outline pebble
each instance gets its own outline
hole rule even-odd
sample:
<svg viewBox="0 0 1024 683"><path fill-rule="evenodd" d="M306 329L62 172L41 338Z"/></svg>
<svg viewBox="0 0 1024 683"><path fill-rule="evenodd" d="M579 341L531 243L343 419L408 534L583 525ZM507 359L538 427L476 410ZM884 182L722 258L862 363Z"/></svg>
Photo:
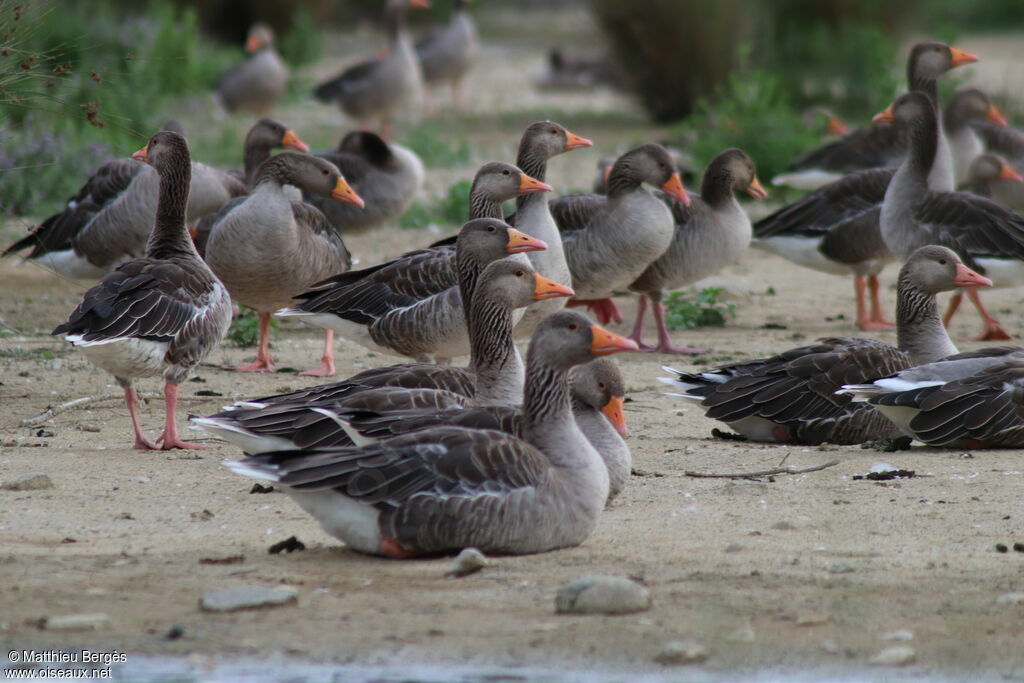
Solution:
<svg viewBox="0 0 1024 683"><path fill-rule="evenodd" d="M472 547L464 549L453 559L445 573L446 577L460 578L477 572L486 567L493 565L493 561L489 560L482 552L475 548Z"/></svg>
<svg viewBox="0 0 1024 683"><path fill-rule="evenodd" d="M289 589L271 589L260 587L245 587L210 591L204 594L200 601L200 608L205 611L226 612L247 609L287 605L297 603L297 596L296 591Z"/></svg>
<svg viewBox="0 0 1024 683"><path fill-rule="evenodd" d="M148 483L152 480L150 477L143 475L132 477L132 481L139 483Z"/></svg>
<svg viewBox="0 0 1024 683"><path fill-rule="evenodd" d="M869 663L873 665L886 666L900 666L908 664L914 661L916 657L915 651L910 646L894 646L881 651L869 659Z"/></svg>
<svg viewBox="0 0 1024 683"><path fill-rule="evenodd" d="M0 485L0 489L15 491L24 491L48 489L53 488L53 483L49 476L44 473L34 472L16 476L6 480Z"/></svg>
<svg viewBox="0 0 1024 683"><path fill-rule="evenodd" d="M109 626L110 622L110 616L104 613L94 613L90 614L83 614L65 615L45 617L40 620L40 628L47 630L94 630Z"/></svg>
<svg viewBox="0 0 1024 683"><path fill-rule="evenodd" d="M881 636L881 640L886 641L911 641L915 638L913 632L905 629L901 629L885 633Z"/></svg>
<svg viewBox="0 0 1024 683"><path fill-rule="evenodd" d="M1006 593L999 596L996 600L996 605L1024 605L1024 592L1014 592L1012 593Z"/></svg>
<svg viewBox="0 0 1024 683"><path fill-rule="evenodd" d="M752 628L748 627L741 627L726 635L725 639L729 642L738 643L751 643L755 641L755 634Z"/></svg>
<svg viewBox="0 0 1024 683"><path fill-rule="evenodd" d="M620 614L633 613L649 609L651 602L649 590L639 583L629 578L604 575L588 575L576 579L562 586L555 595L555 613L595 614Z"/></svg>
<svg viewBox="0 0 1024 683"><path fill-rule="evenodd" d="M732 542L725 547L724 552L729 553L735 553L741 551L744 547L742 543L736 542Z"/></svg>
<svg viewBox="0 0 1024 683"><path fill-rule="evenodd" d="M835 639L830 638L822 642L820 647L825 653L834 655L841 653L840 647L838 643Z"/></svg>
<svg viewBox="0 0 1024 683"><path fill-rule="evenodd" d="M654 658L655 662L665 665L674 665L698 663L705 661L710 656L710 652L704 644L694 640L685 641L670 641L664 644L661 650Z"/></svg>
<svg viewBox="0 0 1024 683"><path fill-rule="evenodd" d="M828 570L830 573L837 574L851 573L855 571L854 567L846 563L838 563L831 566Z"/></svg>
<svg viewBox="0 0 1024 683"><path fill-rule="evenodd" d="M777 530L794 530L797 528L795 524L789 521L785 520L781 520L771 525L771 528Z"/></svg>
<svg viewBox="0 0 1024 683"><path fill-rule="evenodd" d="M801 627L808 627L826 625L829 621L829 616L821 614L805 614L797 617L795 621L795 625Z"/></svg>

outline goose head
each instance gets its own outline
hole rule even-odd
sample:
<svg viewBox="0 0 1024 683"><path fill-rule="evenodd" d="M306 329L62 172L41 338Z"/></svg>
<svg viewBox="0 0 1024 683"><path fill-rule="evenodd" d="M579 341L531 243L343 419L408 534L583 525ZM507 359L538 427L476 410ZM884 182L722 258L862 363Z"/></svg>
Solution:
<svg viewBox="0 0 1024 683"><path fill-rule="evenodd" d="M685 190L679 173L669 153L661 144L649 143L629 151L618 158L612 168L609 180L618 175L630 178L641 183L646 182L663 190L670 196L686 205L690 205L690 200Z"/></svg>
<svg viewBox="0 0 1024 683"><path fill-rule="evenodd" d="M912 83L922 80L934 80L952 68L978 61L980 59L975 55L938 41L927 41L916 44L912 49L908 61L908 80Z"/></svg>
<svg viewBox="0 0 1024 683"><path fill-rule="evenodd" d="M184 137L172 131L162 130L153 135L145 146L132 155L132 159L150 164L158 170L166 168L183 156L189 160L189 149Z"/></svg>
<svg viewBox="0 0 1024 683"><path fill-rule="evenodd" d="M621 372L615 362L609 358L598 358L575 369L571 377L571 387L573 398L582 404L596 410L600 410L623 438L628 437L628 430L624 413L625 386Z"/></svg>
<svg viewBox="0 0 1024 683"><path fill-rule="evenodd" d="M984 153L975 158L968 170L967 184L976 186L990 184L1000 181L1024 182L1024 178L1001 157L991 153Z"/></svg>
<svg viewBox="0 0 1024 683"><path fill-rule="evenodd" d="M887 108L874 116L872 120L877 123L905 123L912 126L917 122L935 118L934 108L928 95L919 91L913 91L900 96Z"/></svg>
<svg viewBox="0 0 1024 683"><path fill-rule="evenodd" d="M552 187L523 173L517 166L503 162L489 162L480 167L474 179L472 192L491 201L503 201L514 198L517 194L524 194L551 191Z"/></svg>
<svg viewBox="0 0 1024 683"><path fill-rule="evenodd" d="M283 123L271 118L263 118L253 125L246 137L246 146L250 145L269 149L277 147L283 147L295 149L304 152L308 152L309 148L297 135Z"/></svg>
<svg viewBox="0 0 1024 683"><path fill-rule="evenodd" d="M254 53L262 49L273 47L275 38L273 30L266 24L262 23L257 23L250 27L245 45L245 48L248 53Z"/></svg>
<svg viewBox="0 0 1024 683"><path fill-rule="evenodd" d="M546 364L558 370L567 371L574 366L589 362L596 357L624 351L634 351L638 349L637 343L609 331L593 323L584 316L576 312L563 310L550 315L539 324L531 340L529 355L541 354Z"/></svg>
<svg viewBox="0 0 1024 683"><path fill-rule="evenodd" d="M709 165L706 174L707 179L713 178L724 184L731 190L742 191L754 198L760 200L767 198L768 194L760 183L756 173L756 167L752 159L743 151L737 148L730 148L717 155Z"/></svg>
<svg viewBox="0 0 1024 683"><path fill-rule="evenodd" d="M294 152L284 152L270 158L261 165L256 175L258 186L260 179L270 175L279 182L294 185L305 191L363 208L365 204L361 197L353 190L334 164L315 156Z"/></svg>
<svg viewBox="0 0 1024 683"><path fill-rule="evenodd" d="M944 122L947 130L954 130L971 122L986 120L990 123L1003 127L1007 126L1007 121L1001 112L990 100L986 93L977 88L961 88L949 99L944 112Z"/></svg>
<svg viewBox="0 0 1024 683"><path fill-rule="evenodd" d="M952 290L957 287L984 286L992 286L992 281L967 267L956 253L946 247L930 245L916 249L901 269L899 279L901 284L908 283L912 288L929 295Z"/></svg>
<svg viewBox="0 0 1024 683"><path fill-rule="evenodd" d="M337 147L337 151L357 155L377 167L382 167L387 165L395 159L395 155L387 142L376 133L369 131L352 131L344 136Z"/></svg>
<svg viewBox="0 0 1024 683"><path fill-rule="evenodd" d="M467 256L480 263L489 263L511 254L543 250L547 248L546 243L513 228L500 219L481 218L471 220L464 224L459 233L456 244L457 252L463 257Z"/></svg>
<svg viewBox="0 0 1024 683"><path fill-rule="evenodd" d="M546 160L564 152L592 146L592 141L574 134L559 124L551 121L539 121L528 126L521 139L520 146L520 152L534 158Z"/></svg>
<svg viewBox="0 0 1024 683"><path fill-rule="evenodd" d="M574 293L571 287L560 284L542 276L529 266L512 259L504 258L489 264L482 274L475 296L479 296L512 309L526 306L535 301L561 297L571 297Z"/></svg>

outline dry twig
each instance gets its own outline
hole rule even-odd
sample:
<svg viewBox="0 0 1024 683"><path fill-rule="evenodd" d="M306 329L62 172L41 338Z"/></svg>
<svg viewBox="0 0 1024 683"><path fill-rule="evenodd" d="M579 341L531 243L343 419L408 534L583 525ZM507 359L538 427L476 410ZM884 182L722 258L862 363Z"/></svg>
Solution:
<svg viewBox="0 0 1024 683"><path fill-rule="evenodd" d="M45 422L56 415L70 409L78 408L95 403L112 400L123 400L123 393L110 393L83 397L64 402L57 405L48 407L45 411L34 417L24 419L20 421L21 426L28 427L36 426ZM213 400L207 397L179 397L179 403L202 402ZM164 395L155 393L138 394L141 400L162 399Z"/></svg>
<svg viewBox="0 0 1024 683"><path fill-rule="evenodd" d="M749 478L760 477L779 474L800 474L819 471L838 464L840 462L837 458L825 463L804 468L786 467L778 467L755 471L734 473L706 473L691 471L684 471L685 476L700 478Z"/></svg>

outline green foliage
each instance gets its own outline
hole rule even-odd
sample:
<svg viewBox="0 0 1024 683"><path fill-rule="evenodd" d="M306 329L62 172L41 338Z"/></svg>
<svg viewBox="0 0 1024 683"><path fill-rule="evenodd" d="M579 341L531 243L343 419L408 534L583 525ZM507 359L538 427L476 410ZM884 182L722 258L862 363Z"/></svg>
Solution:
<svg viewBox="0 0 1024 683"><path fill-rule="evenodd" d="M666 315L666 323L670 330L687 330L705 326L725 326L727 317L735 317L735 304L729 303L722 303L718 301L722 288L710 287L701 290L695 294L687 292L674 292L665 299Z"/></svg>
<svg viewBox="0 0 1024 683"><path fill-rule="evenodd" d="M226 337L235 347L244 348L256 346L259 340L259 330L257 313L250 309L243 309L233 320ZM277 321L271 317L271 328L275 330L279 329Z"/></svg>
<svg viewBox="0 0 1024 683"><path fill-rule="evenodd" d="M422 123L411 130L402 144L413 150L418 154L426 168L437 169L446 169L464 166L470 162L470 149L468 143L464 140L446 140L442 138L436 125L429 123Z"/></svg>
<svg viewBox="0 0 1024 683"><path fill-rule="evenodd" d="M283 58L292 67L302 66L311 63L322 56L324 47L324 34L321 27L317 25L313 17L306 8L301 7L295 12L292 26L288 33L279 41L280 52Z"/></svg>
<svg viewBox="0 0 1024 683"><path fill-rule="evenodd" d="M423 228L431 225L446 226L461 226L469 217L469 195L472 184L468 181L459 181L452 185L445 194L435 202L431 204L415 201L399 220L399 226L405 228Z"/></svg>

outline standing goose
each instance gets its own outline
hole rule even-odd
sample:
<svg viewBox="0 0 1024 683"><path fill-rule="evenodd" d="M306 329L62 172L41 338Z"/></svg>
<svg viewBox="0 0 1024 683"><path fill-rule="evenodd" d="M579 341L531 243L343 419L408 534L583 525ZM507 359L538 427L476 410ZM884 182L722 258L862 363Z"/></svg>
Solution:
<svg viewBox="0 0 1024 683"><path fill-rule="evenodd" d="M699 349L674 346L665 322L665 309L661 301L665 289L677 289L709 276L737 260L749 245L752 236L750 220L736 199L733 191L743 191L758 200L768 197L757 177L754 162L742 150L731 148L721 153L711 161L704 174L700 196L687 205L669 199L675 221L675 231L670 246L630 285L630 289L640 294L636 322L630 338L642 348L652 349L642 342L642 330L647 300L650 299L658 332L658 351L669 353L701 353Z"/></svg>
<svg viewBox="0 0 1024 683"><path fill-rule="evenodd" d="M945 134L949 144L953 160L955 182L958 187L966 181L971 163L985 151L984 141L975 128L976 124L983 122L1000 127L1005 127L1008 123L1003 115L984 92L977 88L962 88L952 95L943 111L943 122Z"/></svg>
<svg viewBox="0 0 1024 683"><path fill-rule="evenodd" d="M178 387L193 367L204 359L218 344L230 325L231 303L225 287L197 255L185 225L191 168L187 144L181 136L172 132L159 132L132 158L152 164L160 178L156 219L143 257L123 263L88 291L67 321L52 332L63 335L74 346L80 348L90 362L113 375L124 391L125 400L133 425L136 449L203 448L179 439L175 417ZM144 437L136 414L138 398L130 380L162 374L165 380L166 421L159 448Z"/></svg>
<svg viewBox="0 0 1024 683"><path fill-rule="evenodd" d="M452 14L447 26L426 31L415 42L415 51L422 69L424 81L429 91L445 84L450 85L456 111L461 111L464 106L462 91L462 82L476 60L479 48L475 24L466 9L470 0L454 0Z"/></svg>
<svg viewBox="0 0 1024 683"><path fill-rule="evenodd" d="M308 291L294 297L300 302L277 313L281 317L296 317L332 329L369 348L425 359L434 356L448 359L468 352L469 342L462 316L458 290L460 276L456 265L458 249L448 244L409 253L380 265L330 278L318 283ZM550 190L549 186L526 175L513 165L500 162L489 162L479 169L470 192L470 215L472 219L487 217L501 220L501 202L519 193L542 192ZM518 232L513 253L544 248L544 244ZM440 317L424 322L425 328L407 327L405 321L410 322L428 311L438 313Z"/></svg>
<svg viewBox="0 0 1024 683"><path fill-rule="evenodd" d="M366 202L365 209L356 209L348 205L329 201L307 194L306 200L321 210L334 226L345 234L359 234L396 220L405 212L422 185L424 177L423 165L418 156L411 150L395 143L387 143L383 138L369 131L356 131L346 134L336 150L317 154L338 167L352 186Z"/></svg>
<svg viewBox="0 0 1024 683"><path fill-rule="evenodd" d="M596 326L578 314L562 310L543 321L535 333L528 352L524 410L523 439L492 430L441 427L399 436L369 447L267 453L225 464L237 473L280 482L298 504L318 520L326 531L359 552L402 558L455 551L472 546L485 552L515 554L539 552L581 544L594 529L608 497L609 475L601 457L586 439L573 419L567 379L571 369L601 355L636 349L635 344Z"/></svg>
<svg viewBox="0 0 1024 683"><path fill-rule="evenodd" d="M292 148L306 153L310 149L297 135L282 122L269 118L262 118L247 133L243 147L244 172L241 176L233 171L234 175L245 183L246 187L251 189L254 185L256 173L262 163L270 158L272 149L279 147ZM245 200L246 194L224 203L216 212L208 214L199 220L194 231L194 240L200 255L204 255L210 232L214 226L228 213Z"/></svg>
<svg viewBox="0 0 1024 683"><path fill-rule="evenodd" d="M217 95L224 107L231 112L241 109L246 109L257 115L262 115L272 108L284 93L287 87L288 71L274 45L274 35L271 28L265 24L256 23L249 30L245 48L250 56L221 77L217 85Z"/></svg>
<svg viewBox="0 0 1024 683"><path fill-rule="evenodd" d="M940 130L935 111L925 93L913 92L902 96L875 118L882 121L895 120L908 125L911 131L909 154L889 184L882 208L880 221L882 238L893 253L904 258L922 244L937 243L950 246L970 264L990 276L995 286L1010 287L1024 284L1024 217L990 200L963 192L929 190L928 178L938 160ZM988 313L976 290L970 289L969 296L984 320L984 330L980 338L992 340L1010 338L997 320ZM963 298L958 292L951 300L945 319L949 322Z"/></svg>
<svg viewBox="0 0 1024 683"><path fill-rule="evenodd" d="M258 313L260 337L256 362L233 368L237 371L272 371L274 367L269 352L269 335L270 313L288 303L293 296L320 279L349 268L350 256L340 236L316 208L291 198L284 192L284 185L289 184L341 201L362 205L362 201L332 164L312 156L291 152L284 152L265 161L257 171L252 193L223 217L211 230L206 252L206 260L222 280L233 298ZM320 366L303 374L321 376L334 374L332 331L326 330L325 347Z"/></svg>
<svg viewBox="0 0 1024 683"><path fill-rule="evenodd" d="M336 101L345 112L359 121L364 128L370 119L379 118L379 132L386 140L391 138L393 120L398 112L411 105L420 98L422 87L422 74L416 55L405 30L405 13L409 7L429 8L428 0L386 0L385 16L389 42L386 56L365 61L350 67L334 78L317 86L313 95L322 102Z"/></svg>
<svg viewBox="0 0 1024 683"><path fill-rule="evenodd" d="M873 340L850 338L823 338L817 344L788 350L776 356L692 374L666 368L678 376L661 380L683 391L675 395L703 407L707 418L719 420L753 441L850 444L896 436L896 426L862 402L853 402L850 396L834 393L845 385L870 381L916 365L935 361L957 352L939 317L935 294L958 287L988 286L992 282L967 268L951 250L936 245L917 249L900 271L898 282L897 323L898 348Z"/></svg>
<svg viewBox="0 0 1024 683"><path fill-rule="evenodd" d="M992 153L984 153L976 158L968 169L968 173L963 190L989 198L1018 212L1024 211L1024 177L1019 173L1002 158Z"/></svg>
<svg viewBox="0 0 1024 683"><path fill-rule="evenodd" d="M579 195L564 197L553 203L552 212L561 214L562 239L577 299L567 305L586 305L592 309L602 323L612 320L622 322L621 313L610 297L629 286L653 262L664 253L671 243L674 231L673 215L665 204L642 186L645 182L660 187L673 198L689 206L689 199L667 151L659 144L642 145L624 154L615 162L609 175L607 196Z"/></svg>
<svg viewBox="0 0 1024 683"><path fill-rule="evenodd" d="M843 174L865 169L894 166L904 157L908 148L908 135L906 127L879 125L875 125L854 131L840 140L826 145L802 156L791 164L789 172L771 179L774 185L789 185L796 188L813 190L840 179ZM924 91L938 104L937 78L951 69L978 61L978 56L940 42L929 41L915 44L908 57L907 66L908 91ZM941 140L940 158L930 179L937 189L953 190L953 161L947 140Z"/></svg>

